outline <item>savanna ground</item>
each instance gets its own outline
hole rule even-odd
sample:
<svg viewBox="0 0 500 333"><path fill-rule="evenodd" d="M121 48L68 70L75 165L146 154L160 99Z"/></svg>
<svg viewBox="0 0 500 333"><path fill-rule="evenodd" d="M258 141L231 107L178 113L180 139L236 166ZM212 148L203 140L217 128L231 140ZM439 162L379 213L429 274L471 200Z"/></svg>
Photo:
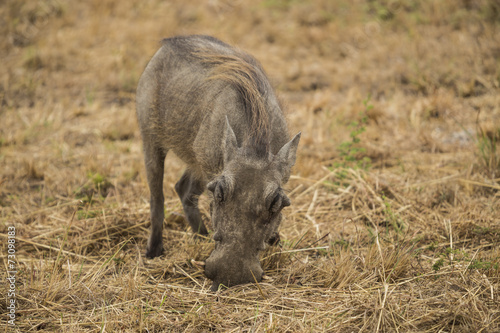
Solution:
<svg viewBox="0 0 500 333"><path fill-rule="evenodd" d="M5 0L0 5L0 164L1 310L2 330L20 332L189 332L194 331L261 332L500 332L500 326L500 40L500 2L496 0L350 1L303 0L231 1L123 1ZM302 131L298 160L287 188L293 205L285 210L280 247L270 248L262 256L262 266L273 280L210 293L210 283L189 260L205 260L214 244L210 239L195 240L182 219L182 208L173 188L184 167L174 156L167 157L164 189L166 194L165 255L150 261L144 257L149 224L149 196L143 164L140 138L135 119L134 93L139 76L163 37L192 33L213 35L250 52L262 62L286 107L291 134ZM15 226L16 309L15 326L8 325L8 229ZM202 211L207 218L208 196L201 196Z"/></svg>

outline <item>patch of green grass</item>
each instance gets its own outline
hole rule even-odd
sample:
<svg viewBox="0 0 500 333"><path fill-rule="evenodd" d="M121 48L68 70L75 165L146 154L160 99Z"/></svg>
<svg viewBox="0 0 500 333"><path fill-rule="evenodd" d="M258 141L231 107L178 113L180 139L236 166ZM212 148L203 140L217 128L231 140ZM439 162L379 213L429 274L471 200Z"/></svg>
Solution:
<svg viewBox="0 0 500 333"><path fill-rule="evenodd" d="M443 267L445 263L444 258L440 258L432 265L432 269L435 271L438 271Z"/></svg>
<svg viewBox="0 0 500 333"><path fill-rule="evenodd" d="M386 218L385 223L386 221L386 226L391 226L396 232L398 234L402 233L406 228L405 224L400 217L399 214L392 209L391 204L387 197L383 196L383 200L384 204L385 207L383 211Z"/></svg>
<svg viewBox="0 0 500 333"><path fill-rule="evenodd" d="M343 250L348 250L351 246L350 242L342 238L341 238L332 243L331 246L332 249L336 247L337 247Z"/></svg>
<svg viewBox="0 0 500 333"><path fill-rule="evenodd" d="M342 142L337 148L340 154L341 161L334 164L334 167L341 168L350 168L368 170L371 166L371 159L363 154L366 153L366 149L361 146L361 140L360 135L365 132L368 121L367 112L374 107L369 103L371 96L369 95L363 102L365 109L360 113L359 117L360 117L359 121L354 121L349 124L349 128L351 129L350 136L350 140Z"/></svg>
<svg viewBox="0 0 500 333"><path fill-rule="evenodd" d="M427 248L429 251L435 251L437 249L438 243L434 241L435 242L431 242L430 246L429 244Z"/></svg>
<svg viewBox="0 0 500 333"><path fill-rule="evenodd" d="M96 190L102 194L101 192L107 192L108 189L113 186L107 179L105 176L97 172L89 172L87 176L92 182Z"/></svg>
<svg viewBox="0 0 500 333"><path fill-rule="evenodd" d="M394 9L397 9L391 7L391 3L386 3L383 1L372 1L374 2L370 2L368 8L367 6L368 13L374 14L377 18L383 21L387 21L393 18L394 18L395 13Z"/></svg>
<svg viewBox="0 0 500 333"><path fill-rule="evenodd" d="M113 185L107 178L107 177L97 172L89 171L87 174L88 181L82 186L78 188L75 192L75 196L81 200L82 204L92 205L96 200L99 200L106 196L113 187Z"/></svg>
<svg viewBox="0 0 500 333"><path fill-rule="evenodd" d="M468 252L458 249L452 249L450 246L436 252L438 258L436 262L432 265L432 269L437 272L438 271L445 266L448 261L449 265L459 264L460 267L466 267L470 270L482 270L480 271L498 270L500 266L499 258L495 258L493 259L489 258L475 259L476 255L474 255L472 259L470 258L471 254ZM432 245L427 248L432 251L436 249L435 244L430 244Z"/></svg>
<svg viewBox="0 0 500 333"><path fill-rule="evenodd" d="M494 23L500 24L500 2L497 0L489 0L480 8L481 14L486 20L492 23L496 22Z"/></svg>
<svg viewBox="0 0 500 333"><path fill-rule="evenodd" d="M483 270L489 270L491 269L498 270L499 266L500 265L498 261L487 261L477 260L473 260L469 266L468 268L470 269Z"/></svg>
<svg viewBox="0 0 500 333"><path fill-rule="evenodd" d="M78 220L86 219L90 218L94 218L98 216L99 215L99 211L89 210L78 210L76 214Z"/></svg>

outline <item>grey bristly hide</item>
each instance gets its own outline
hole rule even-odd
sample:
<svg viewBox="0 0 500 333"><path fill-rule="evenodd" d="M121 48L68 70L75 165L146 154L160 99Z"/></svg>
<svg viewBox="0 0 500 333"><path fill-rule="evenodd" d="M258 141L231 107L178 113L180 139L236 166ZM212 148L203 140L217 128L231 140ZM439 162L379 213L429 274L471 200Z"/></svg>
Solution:
<svg viewBox="0 0 500 333"><path fill-rule="evenodd" d="M288 180L291 168L295 162L300 133L289 141L286 122L279 102L260 64L251 56L212 37L204 36L186 36L166 39L150 61L140 79L136 95L137 116L142 136L148 182L150 190L151 220L151 232L145 256L152 258L161 255L163 250L162 235L164 215L163 178L165 157L170 150L186 163L187 169L175 186L182 203L186 217L193 231L204 235L208 233L198 210L198 198L206 187L212 196L211 217L216 247L205 263L205 275L213 281L212 290L216 290L220 284L228 286L261 280L263 272L259 262L259 252L264 249L266 243L273 244L279 241L278 227L281 221L281 209L291 204L282 187Z"/></svg>

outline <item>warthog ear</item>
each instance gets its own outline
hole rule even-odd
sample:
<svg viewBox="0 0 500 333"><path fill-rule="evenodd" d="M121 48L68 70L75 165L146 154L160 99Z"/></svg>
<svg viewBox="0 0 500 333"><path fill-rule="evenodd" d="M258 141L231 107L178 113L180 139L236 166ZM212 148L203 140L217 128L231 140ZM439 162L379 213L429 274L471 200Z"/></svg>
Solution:
<svg viewBox="0 0 500 333"><path fill-rule="evenodd" d="M280 149L275 158L281 166L282 177L284 182L288 181L290 174L290 170L295 163L296 159L296 153L299 142L301 136L301 132L300 132L294 136L292 140L287 143Z"/></svg>
<svg viewBox="0 0 500 333"><path fill-rule="evenodd" d="M224 164L225 164L230 160L233 158L238 146L237 147L237 142L236 137L232 128L228 120L227 116L226 115L226 120L224 136L222 142L222 147L224 158Z"/></svg>

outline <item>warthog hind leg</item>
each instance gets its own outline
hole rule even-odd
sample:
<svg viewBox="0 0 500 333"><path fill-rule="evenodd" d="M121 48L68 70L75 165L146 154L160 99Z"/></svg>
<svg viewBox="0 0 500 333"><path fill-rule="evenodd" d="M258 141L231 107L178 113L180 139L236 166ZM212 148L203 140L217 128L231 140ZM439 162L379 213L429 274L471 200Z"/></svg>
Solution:
<svg viewBox="0 0 500 333"><path fill-rule="evenodd" d="M150 203L151 209L150 213L151 219L151 231L147 246L146 257L153 258L161 255L163 251L162 233L164 217L164 203L163 186L164 164L166 152L152 145L145 145L145 155L147 179L150 190Z"/></svg>
<svg viewBox="0 0 500 333"><path fill-rule="evenodd" d="M175 186L175 189L182 203L186 218L193 231L194 232L203 235L207 235L208 233L206 228L202 220L198 206L198 199L205 189L205 184L194 178L187 169Z"/></svg>

